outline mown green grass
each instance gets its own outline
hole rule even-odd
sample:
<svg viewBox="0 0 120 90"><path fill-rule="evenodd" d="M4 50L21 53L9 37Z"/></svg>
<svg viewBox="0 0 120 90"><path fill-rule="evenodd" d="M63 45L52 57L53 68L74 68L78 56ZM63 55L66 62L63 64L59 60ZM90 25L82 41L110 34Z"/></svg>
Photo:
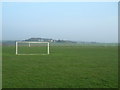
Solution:
<svg viewBox="0 0 120 90"><path fill-rule="evenodd" d="M114 88L118 86L118 56L117 47L113 46L104 47L98 46L71 46L51 46L50 49L50 55L15 55L15 47L11 46L3 46L3 53L2 51L3 57L3 84L2 82L3 88Z"/></svg>
<svg viewBox="0 0 120 90"><path fill-rule="evenodd" d="M22 47L18 47L18 54L47 54L47 46L42 46L38 47L37 45L37 47L33 46L30 47L26 46L20 46Z"/></svg>
<svg viewBox="0 0 120 90"><path fill-rule="evenodd" d="M0 45L0 89L2 89L2 45Z"/></svg>

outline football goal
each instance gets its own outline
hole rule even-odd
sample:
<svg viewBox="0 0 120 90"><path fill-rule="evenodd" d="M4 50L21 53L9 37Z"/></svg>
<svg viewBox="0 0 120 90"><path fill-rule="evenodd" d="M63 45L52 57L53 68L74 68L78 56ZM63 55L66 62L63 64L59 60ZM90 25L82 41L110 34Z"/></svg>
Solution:
<svg viewBox="0 0 120 90"><path fill-rule="evenodd" d="M49 42L40 42L26 41L17 41L16 44L16 55L46 55L50 54L49 49Z"/></svg>

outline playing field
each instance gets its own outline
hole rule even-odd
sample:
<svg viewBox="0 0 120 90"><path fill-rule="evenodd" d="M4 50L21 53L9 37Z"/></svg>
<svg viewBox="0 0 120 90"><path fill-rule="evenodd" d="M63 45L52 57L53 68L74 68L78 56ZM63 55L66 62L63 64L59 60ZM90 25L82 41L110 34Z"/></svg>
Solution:
<svg viewBox="0 0 120 90"><path fill-rule="evenodd" d="M3 52L2 50L3 58L3 88L114 88L118 86L118 56L117 47L115 46L51 46L50 49L50 55L15 55L15 46L3 46ZM40 50L38 46L36 50ZM26 51L25 48L24 51Z"/></svg>

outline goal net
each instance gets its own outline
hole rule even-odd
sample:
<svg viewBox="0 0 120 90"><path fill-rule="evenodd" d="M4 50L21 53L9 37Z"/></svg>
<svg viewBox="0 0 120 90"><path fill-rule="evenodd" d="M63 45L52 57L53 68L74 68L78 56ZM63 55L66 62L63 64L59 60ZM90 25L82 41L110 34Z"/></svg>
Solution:
<svg viewBox="0 0 120 90"><path fill-rule="evenodd" d="M22 41L18 41L20 42L16 42L16 55L45 55L49 54L49 42L34 42Z"/></svg>

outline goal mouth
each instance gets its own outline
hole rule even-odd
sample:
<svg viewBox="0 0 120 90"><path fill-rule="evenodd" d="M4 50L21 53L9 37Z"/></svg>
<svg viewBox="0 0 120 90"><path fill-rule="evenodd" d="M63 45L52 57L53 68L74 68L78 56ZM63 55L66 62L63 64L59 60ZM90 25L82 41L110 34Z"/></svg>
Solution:
<svg viewBox="0 0 120 90"><path fill-rule="evenodd" d="M41 42L27 41L19 41L17 42L16 43L16 55L49 55L50 54L49 49L49 42ZM22 54L21 52L22 50ZM39 52L36 52L37 51ZM43 52L40 52L41 51Z"/></svg>

